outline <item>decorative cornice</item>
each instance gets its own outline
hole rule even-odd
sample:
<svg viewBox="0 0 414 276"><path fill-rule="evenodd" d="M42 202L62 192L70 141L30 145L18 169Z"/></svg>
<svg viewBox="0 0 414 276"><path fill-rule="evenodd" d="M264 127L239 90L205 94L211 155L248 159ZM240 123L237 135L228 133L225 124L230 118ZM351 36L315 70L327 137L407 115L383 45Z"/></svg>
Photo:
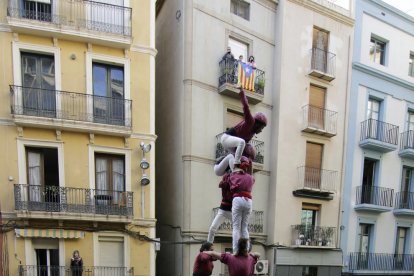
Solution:
<svg viewBox="0 0 414 276"><path fill-rule="evenodd" d="M0 32L12 32L9 26L7 25L9 24L1 23L0 24Z"/></svg>
<svg viewBox="0 0 414 276"><path fill-rule="evenodd" d="M388 73L382 71L359 62L355 62L352 64L352 68L359 71L384 80L395 84L399 86L414 90L414 82L410 82L392 75Z"/></svg>
<svg viewBox="0 0 414 276"><path fill-rule="evenodd" d="M158 221L154 218L138 218L133 220L131 224L135 226L145 227L148 228L152 228L156 227L156 222Z"/></svg>
<svg viewBox="0 0 414 276"><path fill-rule="evenodd" d="M135 139L139 139L144 140L153 141L155 142L158 137L156 134L152 134L138 133L132 133L130 137L128 138Z"/></svg>
<svg viewBox="0 0 414 276"><path fill-rule="evenodd" d="M330 18L339 22L350 26L354 26L354 24L355 20L352 18L334 10L324 6L311 0L288 0L288 1L304 6L304 7L319 13Z"/></svg>
<svg viewBox="0 0 414 276"><path fill-rule="evenodd" d="M255 2L261 5L266 8L270 9L271 11L276 12L277 7L278 3L278 0L252 0Z"/></svg>
<svg viewBox="0 0 414 276"><path fill-rule="evenodd" d="M7 126L15 126L15 124L14 124L13 120L4 118L0 118L0 125Z"/></svg>
<svg viewBox="0 0 414 276"><path fill-rule="evenodd" d="M158 53L157 49L145 46L139 45L132 45L130 49L131 52L137 52L147 54L149 54L155 57L156 57L157 53Z"/></svg>

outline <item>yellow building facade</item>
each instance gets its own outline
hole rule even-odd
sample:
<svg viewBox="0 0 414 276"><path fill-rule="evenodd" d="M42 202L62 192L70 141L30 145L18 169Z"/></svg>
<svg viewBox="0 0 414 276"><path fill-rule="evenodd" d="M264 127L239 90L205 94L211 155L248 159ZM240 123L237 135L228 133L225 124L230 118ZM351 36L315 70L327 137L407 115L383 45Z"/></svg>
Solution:
<svg viewBox="0 0 414 276"><path fill-rule="evenodd" d="M155 237L155 113L154 106L155 78L155 0L102 0L94 1L72 0L0 0L0 177L1 269L4 276L23 275L77 275L70 262L73 252L78 249L83 261L83 275L155 275L156 242Z"/></svg>

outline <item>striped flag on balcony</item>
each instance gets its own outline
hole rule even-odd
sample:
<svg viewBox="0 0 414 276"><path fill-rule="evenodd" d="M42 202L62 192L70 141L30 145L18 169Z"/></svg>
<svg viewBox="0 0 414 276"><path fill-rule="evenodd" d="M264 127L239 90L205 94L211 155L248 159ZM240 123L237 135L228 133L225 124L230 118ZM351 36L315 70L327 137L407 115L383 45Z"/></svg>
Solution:
<svg viewBox="0 0 414 276"><path fill-rule="evenodd" d="M238 84L241 84L242 87L247 90L252 91L256 91L254 90L255 76L256 76L255 69L253 68L249 65L245 63L241 62L239 62L238 69Z"/></svg>

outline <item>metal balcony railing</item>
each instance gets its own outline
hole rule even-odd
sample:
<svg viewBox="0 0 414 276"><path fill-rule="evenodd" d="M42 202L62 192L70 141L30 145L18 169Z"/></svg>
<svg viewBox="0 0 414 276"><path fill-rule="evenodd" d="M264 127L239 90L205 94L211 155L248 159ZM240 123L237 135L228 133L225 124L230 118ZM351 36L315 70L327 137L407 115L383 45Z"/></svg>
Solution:
<svg viewBox="0 0 414 276"><path fill-rule="evenodd" d="M68 266L52 266L30 265L18 265L19 276L44 276L48 275L57 276L81 276L79 275L86 276L134 276L134 268L120 267L91 266L84 266L82 272L72 269Z"/></svg>
<svg viewBox="0 0 414 276"><path fill-rule="evenodd" d="M11 113L14 115L22 115L70 120L131 127L131 117L132 101L120 98L115 98L99 96L87 94L45 89L24 87L20 86L10 85L11 101Z"/></svg>
<svg viewBox="0 0 414 276"><path fill-rule="evenodd" d="M363 204L370 204L380 206L388 207L392 207L393 205L394 190L389 188L379 187L375 186L363 185L356 188L356 205Z"/></svg>
<svg viewBox="0 0 414 276"><path fill-rule="evenodd" d="M99 214L108 215L133 216L133 192L91 189L38 185L15 184L14 189L15 209L21 211L41 211L67 213Z"/></svg>
<svg viewBox="0 0 414 276"><path fill-rule="evenodd" d="M310 50L311 56L311 71L317 71L327 75L333 76L334 78L335 74L335 71L336 55L330 52L317 48L313 48Z"/></svg>
<svg viewBox="0 0 414 276"><path fill-rule="evenodd" d="M292 225L292 237L291 244L295 246L310 246L331 247L336 247L336 227L327 227L307 225Z"/></svg>
<svg viewBox="0 0 414 276"><path fill-rule="evenodd" d="M248 231L251 233L263 233L264 229L263 223L264 219L264 213L263 211L259 211L253 210L250 216L248 226ZM220 231L232 231L232 221L225 219L224 221L218 229ZM217 208L219 207L213 208L213 220L216 215L217 215L219 208Z"/></svg>
<svg viewBox="0 0 414 276"><path fill-rule="evenodd" d="M411 131L408 131L401 133L400 144L400 150L410 149L414 150L414 131L410 130Z"/></svg>
<svg viewBox="0 0 414 276"><path fill-rule="evenodd" d="M337 121L338 113L330 110L324 109L309 105L307 105L302 108L303 110L303 117L304 129L309 128L318 129L336 135L337 131Z"/></svg>
<svg viewBox="0 0 414 276"><path fill-rule="evenodd" d="M261 164L264 164L264 143L265 142L253 139L249 142L255 149L256 151L256 156L253 162ZM221 137L224 133L219 133L221 134L216 135L216 146L215 157L218 158L222 156L225 156L230 153L224 149L221 143Z"/></svg>
<svg viewBox="0 0 414 276"><path fill-rule="evenodd" d="M299 190L305 189L309 189L318 191L323 192L336 192L337 189L338 173L337 171L327 170L316 168L301 166L303 167L298 167L298 173L299 183L296 189Z"/></svg>
<svg viewBox="0 0 414 276"><path fill-rule="evenodd" d="M413 192L403 191L401 192L397 192L395 198L395 204L394 208L397 209L407 209L414 210L414 194Z"/></svg>
<svg viewBox="0 0 414 276"><path fill-rule="evenodd" d="M219 85L220 87L224 84L236 84L240 81L242 81L241 77L238 72L239 66L239 61L235 59L222 59L219 63L220 70ZM251 87L255 89L247 89L248 91L256 93L262 95L264 94L265 80L265 72L259 69L255 68L251 68L253 71L254 83Z"/></svg>
<svg viewBox="0 0 414 276"><path fill-rule="evenodd" d="M131 35L131 22L132 8L99 2L83 0L59 0L59 6L53 7L50 3L46 3L34 1L9 0L7 10L8 17L15 19L53 24L57 27L66 26L78 30L82 29L99 32L102 32L130 37Z"/></svg>
<svg viewBox="0 0 414 276"><path fill-rule="evenodd" d="M361 122L361 141L368 139L373 139L382 142L390 144L397 145L398 143L398 138L399 128L398 126L387 123L373 119L368 119L368 120Z"/></svg>
<svg viewBox="0 0 414 276"><path fill-rule="evenodd" d="M354 252L349 254L348 261L348 270L359 270L382 271L413 271L414 255L412 254L400 254L378 253L368 253Z"/></svg>

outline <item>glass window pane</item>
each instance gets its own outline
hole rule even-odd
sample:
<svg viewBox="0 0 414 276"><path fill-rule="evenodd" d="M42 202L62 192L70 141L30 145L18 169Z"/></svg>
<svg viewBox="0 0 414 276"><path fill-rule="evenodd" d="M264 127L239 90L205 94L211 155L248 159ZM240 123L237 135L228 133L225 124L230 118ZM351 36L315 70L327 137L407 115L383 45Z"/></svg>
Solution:
<svg viewBox="0 0 414 276"><path fill-rule="evenodd" d="M95 64L93 66L93 94L99 96L107 96L107 72L105 67Z"/></svg>
<svg viewBox="0 0 414 276"><path fill-rule="evenodd" d="M112 68L111 71L111 96L114 98L119 98L123 99L124 97L124 74L123 69L119 68Z"/></svg>
<svg viewBox="0 0 414 276"><path fill-rule="evenodd" d="M229 38L228 45L230 48L231 46L231 50L235 58L238 59L241 54L243 57L243 61L246 62L248 54L248 45L244 43L231 38Z"/></svg>

